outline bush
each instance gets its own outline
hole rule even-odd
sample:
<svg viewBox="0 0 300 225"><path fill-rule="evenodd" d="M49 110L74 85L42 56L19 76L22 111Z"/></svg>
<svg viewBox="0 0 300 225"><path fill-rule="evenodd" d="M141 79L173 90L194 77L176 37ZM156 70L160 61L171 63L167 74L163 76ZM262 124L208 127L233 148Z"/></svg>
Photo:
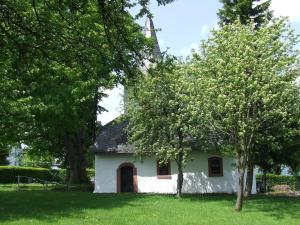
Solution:
<svg viewBox="0 0 300 225"><path fill-rule="evenodd" d="M276 185L288 185L292 191L295 191L296 189L297 181L297 177L293 176L288 176L271 174L267 174L266 179L267 190L271 190L272 187ZM257 174L256 177L257 182L262 182L262 174Z"/></svg>
<svg viewBox="0 0 300 225"><path fill-rule="evenodd" d="M87 175L90 180L95 177L95 169L92 169L88 168L87 171Z"/></svg>
<svg viewBox="0 0 300 225"><path fill-rule="evenodd" d="M48 169L42 168L26 167L6 166L0 166L0 183L16 183L17 181L17 176L23 176L50 181L53 181L51 173L52 172ZM25 182L29 179L26 179L22 178L21 182Z"/></svg>
<svg viewBox="0 0 300 225"><path fill-rule="evenodd" d="M54 179L55 180L58 182L63 183L65 183L66 173L66 169L61 169L57 170L52 170L51 172ZM95 170L93 169L88 168L87 171L87 175L90 180L95 176Z"/></svg>
<svg viewBox="0 0 300 225"><path fill-rule="evenodd" d="M51 170L51 173L53 181L55 181L59 183L65 183L66 174L66 170L64 169L55 169Z"/></svg>

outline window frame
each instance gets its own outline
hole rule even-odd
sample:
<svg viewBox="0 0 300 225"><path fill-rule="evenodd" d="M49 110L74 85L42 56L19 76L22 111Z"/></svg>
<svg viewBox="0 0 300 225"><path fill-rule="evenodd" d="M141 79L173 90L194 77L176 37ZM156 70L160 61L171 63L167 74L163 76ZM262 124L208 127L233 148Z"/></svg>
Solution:
<svg viewBox="0 0 300 225"><path fill-rule="evenodd" d="M223 177L223 158L218 156L212 156L214 157L209 157L208 160L208 176L211 177ZM215 159L219 160L220 166L220 173L216 174L218 173L213 173L211 169L211 163L215 160L217 160Z"/></svg>
<svg viewBox="0 0 300 225"><path fill-rule="evenodd" d="M160 170L159 169L160 167L159 160L156 161L157 173L157 178L160 179L170 179L172 178L171 173L171 161L169 160L166 166L168 167L168 173L167 175L163 175L159 174Z"/></svg>

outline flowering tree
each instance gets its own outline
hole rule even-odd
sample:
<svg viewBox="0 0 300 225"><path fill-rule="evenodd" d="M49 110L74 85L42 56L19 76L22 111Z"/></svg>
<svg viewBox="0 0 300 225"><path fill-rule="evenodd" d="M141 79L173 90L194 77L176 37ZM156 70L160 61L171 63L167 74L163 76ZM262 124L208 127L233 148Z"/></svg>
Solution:
<svg viewBox="0 0 300 225"><path fill-rule="evenodd" d="M274 149L279 149L278 136L282 139L287 141L299 132L300 104L299 89L295 84L298 59L298 53L293 49L298 39L289 28L284 20L275 20L267 24L263 24L259 30L255 29L255 24L243 25L238 21L232 24L225 25L219 30L213 31L211 38L204 42L200 54L195 54L192 63L192 72L196 78L195 85L190 86L194 89L194 93L190 98L189 106L196 123L201 120L200 126L216 134L217 141L223 149L229 150L236 158L236 164L239 175L239 183L236 207L237 212L242 209L244 186L244 177L246 162L255 150L253 146L258 143L272 143ZM264 129L263 136L261 130ZM197 125L195 130L197 134Z"/></svg>
<svg viewBox="0 0 300 225"><path fill-rule="evenodd" d="M129 96L128 114L129 120L129 141L135 145L135 154L141 157L150 156L155 156L162 165L170 160L175 160L178 169L177 186L177 197L181 197L183 181L183 167L186 165L191 148L189 142L189 114L187 110L188 97L190 94L185 86L186 83L185 68L177 65L175 67L172 61L166 60L168 62L160 63L154 68L150 69L149 74L141 78L139 83L133 87Z"/></svg>

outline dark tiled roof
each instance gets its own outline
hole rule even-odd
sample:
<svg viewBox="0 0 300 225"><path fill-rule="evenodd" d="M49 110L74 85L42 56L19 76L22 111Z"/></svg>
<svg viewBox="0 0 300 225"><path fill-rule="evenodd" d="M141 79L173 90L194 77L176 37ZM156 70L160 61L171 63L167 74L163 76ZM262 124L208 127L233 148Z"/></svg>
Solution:
<svg viewBox="0 0 300 225"><path fill-rule="evenodd" d="M102 128L99 135L98 135L94 144L90 150L94 153L133 153L133 146L131 145L127 145L127 134L125 130L127 125L128 125L128 121L123 119L118 118L103 126Z"/></svg>
<svg viewBox="0 0 300 225"><path fill-rule="evenodd" d="M134 149L133 145L131 145L127 144L127 137L126 128L128 124L128 120L127 120L120 118L116 118L116 119L107 124L101 128L100 134L98 135L94 144L91 148L91 152L95 154L102 153L116 153L120 154L125 153L130 153L130 154L134 153ZM192 137L187 137L185 141L190 144L192 151L201 150L201 145L195 141Z"/></svg>

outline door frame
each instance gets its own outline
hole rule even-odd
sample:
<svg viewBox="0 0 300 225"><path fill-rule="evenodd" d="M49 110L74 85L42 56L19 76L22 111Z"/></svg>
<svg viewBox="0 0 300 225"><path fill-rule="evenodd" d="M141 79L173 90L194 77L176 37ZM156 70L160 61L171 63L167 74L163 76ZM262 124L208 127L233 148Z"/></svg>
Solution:
<svg viewBox="0 0 300 225"><path fill-rule="evenodd" d="M116 190L117 188L117 193L121 193L121 169L124 167L132 167L133 169L133 193L137 193L138 191L138 187L137 174L137 170L133 163L127 162L120 164L117 170L117 185Z"/></svg>

